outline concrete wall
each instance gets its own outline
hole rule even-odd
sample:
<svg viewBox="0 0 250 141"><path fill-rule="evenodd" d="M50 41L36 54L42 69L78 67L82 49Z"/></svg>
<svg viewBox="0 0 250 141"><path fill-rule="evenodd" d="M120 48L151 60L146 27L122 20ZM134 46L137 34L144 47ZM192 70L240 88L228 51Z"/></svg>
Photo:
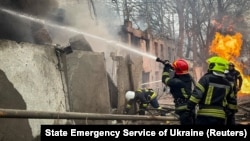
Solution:
<svg viewBox="0 0 250 141"><path fill-rule="evenodd" d="M49 46L41 46L28 43L23 43L17 44L16 42L7 40L0 40L0 76L0 108L15 109L35 110L40 111L40 110L49 111L64 112L66 111L65 94L63 88L60 71L59 71L57 66L58 60L54 52L53 47ZM0 141L2 137L2 139L10 141L18 139L23 140L31 140L32 137L39 135L40 131L40 125L45 123L50 124L64 123L67 121L58 119L52 120L38 119L0 119Z"/></svg>
<svg viewBox="0 0 250 141"><path fill-rule="evenodd" d="M80 51L78 50L66 56L66 59L68 86L70 103L71 111L75 112L92 113L110 113L111 109L109 92L107 75L104 57L102 53L98 53L86 51ZM86 123L86 120L75 120L75 124L107 124L107 121L92 121L88 120Z"/></svg>
<svg viewBox="0 0 250 141"><path fill-rule="evenodd" d="M111 111L109 89L108 80L105 63L104 54L89 51L75 50L70 54L56 54L55 47L53 46L30 44L32 43L16 43L15 41L5 40L0 40L0 108L13 109L19 109L37 111L65 112L69 111L91 113L110 113ZM6 119L0 118L0 140L16 141L17 139L21 141L28 141L39 140L40 128L40 124L106 124L109 122L100 120L96 121L77 120L53 119Z"/></svg>

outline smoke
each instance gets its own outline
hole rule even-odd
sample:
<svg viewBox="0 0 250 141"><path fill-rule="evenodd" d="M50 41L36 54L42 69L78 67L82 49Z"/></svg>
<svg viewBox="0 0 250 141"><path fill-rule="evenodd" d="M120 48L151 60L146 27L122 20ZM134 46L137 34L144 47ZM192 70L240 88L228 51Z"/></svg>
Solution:
<svg viewBox="0 0 250 141"><path fill-rule="evenodd" d="M238 32L242 34L243 34L244 37L247 38L248 34L245 29L247 28L247 24L243 16L244 15L227 15L221 16L222 15L216 17L212 17L213 20L211 22L214 27L216 31L220 32L222 34L227 35L225 34L230 34L232 35Z"/></svg>
<svg viewBox="0 0 250 141"><path fill-rule="evenodd" d="M118 17L112 11L109 7L106 7L104 3L102 1L100 2L95 2L93 6L89 1L84 0L81 0L77 1L73 1L69 2L61 1L60 5L60 9L62 10L64 14L64 18L63 25L66 25L80 30L78 31L82 31L97 36L104 38L108 40L113 40L111 39L117 40L118 31L120 31L120 23ZM66 37L63 33L64 36L61 36L62 39L58 39L58 42L61 42L61 44L65 44L66 43L62 43L69 37L74 35L67 33L66 32ZM57 38L61 34L56 33L58 34L53 37ZM99 41L95 41L95 43L97 42Z"/></svg>
<svg viewBox="0 0 250 141"><path fill-rule="evenodd" d="M93 0L94 3L90 3L90 1L86 0L73 0L69 1L65 0L59 0L59 8L63 16L63 20L57 23L64 25L74 28L82 32L96 36L102 38L107 40L105 41L96 39L86 36L85 37L94 52L103 52L104 54L106 65L106 71L111 75L113 70L114 65L114 61L112 61L111 54L117 55L119 48L115 47L115 42L119 42L119 38L118 33L121 29L121 23L118 17L114 11L104 4L107 1L99 1ZM67 45L71 37L75 36L75 33L72 33L58 29L49 29L54 44L59 44L63 46ZM116 41L110 43L107 41Z"/></svg>
<svg viewBox="0 0 250 141"><path fill-rule="evenodd" d="M103 42L103 40L94 39L89 37L85 37L91 46L93 51L100 52L104 52L107 64L107 66L112 66L112 62L110 58L110 53L118 54L117 47L115 47L115 42L119 42L118 32L121 28L120 22L114 12L107 7L102 2L98 3L90 4L89 1L84 0L78 1L80 0L63 1L65 0L43 0L42 2L39 0L19 0L15 2L11 0L0 3L2 7L15 11L19 11L24 14L50 21L61 26L66 26L71 27L85 33L100 37L105 39L108 41L116 41L114 42ZM61 46L65 46L69 44L70 38L80 33L74 33L68 30L68 31L61 28L57 28L46 25L32 21L28 21L27 19L23 19L17 16L16 17L2 12L0 14L1 21L0 22L0 38L14 40L18 42L29 42L39 44L60 44ZM112 69L112 67L107 67L108 69Z"/></svg>
<svg viewBox="0 0 250 141"><path fill-rule="evenodd" d="M43 39L42 40L43 36L48 36L48 35L44 29L44 26L36 23L22 19L21 18L6 14L7 13L0 12L0 38L5 39L14 40L18 42L25 42L38 43L45 42L49 41L48 37L47 37ZM5 1L0 1L0 7L3 8L12 9L12 10L20 12L39 17L47 18L49 15L51 11L55 10L58 6L57 0L16 0L3 0Z"/></svg>
<svg viewBox="0 0 250 141"><path fill-rule="evenodd" d="M121 24L117 15L107 5L106 7L103 1L94 2L94 5L88 1L84 0L74 1L62 1L60 0L59 7L64 13L64 17L63 22L59 23L77 29L80 31L103 38L107 40L115 41L119 42L119 38L118 33L121 29ZM114 53L115 55L119 54L117 50L120 48L115 47L115 42L106 42L96 39L85 37L85 38L91 46L93 51L98 52L104 52L105 58L106 58L107 72L111 72L113 60L112 62L110 55ZM74 36L74 33L70 33L66 31L61 31L54 29L50 29L52 37L54 44L59 44L64 46L68 44L69 39Z"/></svg>
<svg viewBox="0 0 250 141"><path fill-rule="evenodd" d="M9 9L30 15L34 17L45 19L55 22L58 24L73 27L80 30L97 36L104 37L108 39L112 39L117 40L117 34L120 29L120 22L117 16L110 8L105 6L105 5L102 1L91 3L85 0L72 0L70 1L64 0L16 0L7 0L3 1L0 1L0 7ZM0 38L14 40L18 42L28 42L40 44L48 43L49 44L57 44L66 45L68 42L70 37L74 36L75 33L71 33L67 31L62 31L37 23L9 15L5 13L0 12L0 19L1 17L0 26Z"/></svg>

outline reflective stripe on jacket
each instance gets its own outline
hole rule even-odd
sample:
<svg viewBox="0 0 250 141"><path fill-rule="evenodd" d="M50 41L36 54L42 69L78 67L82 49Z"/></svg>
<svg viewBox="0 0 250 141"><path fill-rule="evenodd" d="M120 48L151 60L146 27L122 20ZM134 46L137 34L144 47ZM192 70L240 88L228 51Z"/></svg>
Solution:
<svg viewBox="0 0 250 141"><path fill-rule="evenodd" d="M170 92L172 95L174 99L175 107L176 110L186 110L187 106L187 102L189 97L190 97L192 90L193 79L191 78L190 74L176 75L174 75L174 71L170 69L172 68L171 67L165 66L164 69L162 76L162 82L167 86L170 88Z"/></svg>
<svg viewBox="0 0 250 141"><path fill-rule="evenodd" d="M202 77L201 78L197 84L190 98L188 103L188 107L189 109L193 109L197 103L199 106L198 115L208 116L220 118L225 118L225 113L224 109L227 108L236 108L236 102L235 98L233 94L233 90L231 84L225 78L218 76L215 75L211 73L207 73Z"/></svg>

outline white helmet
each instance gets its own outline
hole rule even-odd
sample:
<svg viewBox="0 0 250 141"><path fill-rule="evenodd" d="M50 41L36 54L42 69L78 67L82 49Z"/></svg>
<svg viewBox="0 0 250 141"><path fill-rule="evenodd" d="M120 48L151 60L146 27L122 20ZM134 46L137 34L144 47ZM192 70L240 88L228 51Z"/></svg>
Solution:
<svg viewBox="0 0 250 141"><path fill-rule="evenodd" d="M135 92L133 91L127 91L125 95L126 100L128 101L132 99L134 99L135 95Z"/></svg>

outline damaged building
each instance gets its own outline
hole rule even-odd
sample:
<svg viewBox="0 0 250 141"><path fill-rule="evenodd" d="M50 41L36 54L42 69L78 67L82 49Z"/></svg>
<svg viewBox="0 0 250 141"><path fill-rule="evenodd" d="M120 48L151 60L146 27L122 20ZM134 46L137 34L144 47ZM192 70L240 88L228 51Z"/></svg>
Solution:
<svg viewBox="0 0 250 141"><path fill-rule="evenodd" d="M157 63L153 58L149 58L144 54L150 54L153 56L173 60L175 51L171 40L167 43L153 37L150 33L134 29L131 22L127 21L120 28L119 37L119 41L98 41L99 35L89 40L89 35L82 32L77 32L71 28L67 28L68 24L64 19L64 12L56 1L50 0L39 3L33 0L27 1L20 0L16 4L11 1L5 1L1 2L0 21L1 28L0 41L0 72L1 77L0 94L0 108L5 109L24 110L37 112L41 111L62 113L67 112L93 113L102 114L122 114L124 109L125 101L124 95L127 90L134 90L140 87L146 87L157 88L159 93L163 94L163 85L159 81L161 76L162 64ZM18 119L18 114L16 118L0 119L0 140L6 140L10 141L18 139L21 140L39 140L40 125L45 124L110 124L110 120L82 120L76 119L72 120L60 119L45 119L37 117L39 119L26 118ZM53 24L47 23L43 19L54 20ZM130 50L128 49L141 50L142 54ZM157 81L157 83L144 84L151 81ZM41 7L47 7L43 10ZM122 46L126 48L118 47Z"/></svg>
<svg viewBox="0 0 250 141"><path fill-rule="evenodd" d="M161 81L163 65L155 61L156 57L172 61L176 58L175 40L167 40L155 39L149 30L143 31L134 28L131 21L125 20L122 26L116 27L119 31L115 40L108 36L109 33L96 35L88 32L88 27L84 30L80 28L85 25L94 24L83 20L83 25L74 25L75 29L69 26L81 16L77 15L68 21L70 14L64 9L64 5L55 0L43 0L42 2L37 0L20 0L14 1L9 0L0 2L1 7L0 14L0 103L0 109L13 109L14 115L10 118L0 118L0 140L4 140L13 141L17 139L25 141L34 141L40 139L40 125L47 124L112 124L112 120L92 120L100 118L101 114L122 114L124 109L125 101L125 92L129 90L134 90L141 87L149 87L154 89L161 95L165 94L164 90L165 88ZM72 112L92 114L96 114L94 119L83 118L73 119L50 117L59 113L66 113ZM26 115L34 118L18 118L18 111L14 110L34 111L34 115ZM44 113L44 118L39 118L39 111L44 111L49 113ZM192 63L190 60L191 74L195 74L192 67ZM90 29L97 33L100 28ZM0 115L1 116L8 116L8 112L5 114ZM195 75L193 76L199 78L200 76ZM66 8L70 8L69 4ZM86 10L88 6L86 3ZM51 19L53 23L49 22Z"/></svg>

